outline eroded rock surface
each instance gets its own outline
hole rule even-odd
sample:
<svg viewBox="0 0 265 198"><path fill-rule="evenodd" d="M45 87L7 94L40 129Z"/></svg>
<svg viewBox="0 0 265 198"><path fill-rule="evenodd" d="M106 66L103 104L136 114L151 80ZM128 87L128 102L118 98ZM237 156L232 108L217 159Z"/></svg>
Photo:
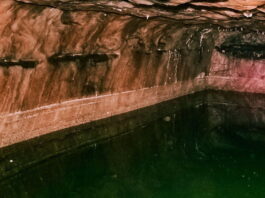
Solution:
<svg viewBox="0 0 265 198"><path fill-rule="evenodd" d="M152 105L181 96L207 89L261 93L265 93L264 47L265 47L263 1L257 1L152 1L97 1L51 0L47 1L37 0L6 0L0 2L0 84L1 96L0 112L1 120L0 147L5 146L39 136L58 130L123 113Z"/></svg>
<svg viewBox="0 0 265 198"><path fill-rule="evenodd" d="M228 27L247 25L261 29L264 27L261 21L264 21L265 17L265 0L234 0L212 1L190 0L169 0L165 1L157 0L130 0L126 1L118 0L114 0L110 1L106 0L65 0L16 0L19 2L30 3L55 7L65 10L83 10L106 11L121 14L128 14L149 19L152 17L163 17L178 20L189 20L183 23L203 23L208 22ZM237 23L239 19L241 23ZM254 26L253 21L256 21Z"/></svg>
<svg viewBox="0 0 265 198"><path fill-rule="evenodd" d="M65 12L61 10L42 6L13 3L9 2L1 6L1 16L5 22L0 26L1 44L0 51L1 57L0 66L0 74L2 79L0 83L1 93L1 112L12 112L30 109L40 106L77 98L126 91L167 84L193 79L206 71L209 63L213 47L213 38L214 30L206 26L195 26L189 27L175 21L166 20L162 18L148 20L126 15L120 15L101 12L84 11L72 12Z"/></svg>

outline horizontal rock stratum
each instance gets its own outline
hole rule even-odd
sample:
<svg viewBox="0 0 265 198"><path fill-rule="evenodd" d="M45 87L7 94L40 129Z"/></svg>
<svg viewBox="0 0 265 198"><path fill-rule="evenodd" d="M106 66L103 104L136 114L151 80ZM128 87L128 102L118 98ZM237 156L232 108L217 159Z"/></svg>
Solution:
<svg viewBox="0 0 265 198"><path fill-rule="evenodd" d="M144 0L124 1L24 0L2 0L0 4L0 83L1 95L0 114L1 118L0 147L5 147L23 141L51 133L55 131L149 106L184 95L208 89L258 93L265 93L265 71L264 67L265 59L264 15L263 11L265 2L261 1L153 1Z"/></svg>
<svg viewBox="0 0 265 198"><path fill-rule="evenodd" d="M209 22L227 27L229 26L250 25L251 21L264 21L265 17L265 0L233 0L211 1L189 0L137 0L121 1L123 0L111 0L113 1L105 0L16 0L17 2L21 2L39 5L44 5L65 10L70 10L105 11L120 14L127 14L145 18L158 17L164 17L177 20L189 20L188 23L196 23ZM255 24L256 28L265 28L262 24ZM241 23L237 23L239 19Z"/></svg>
<svg viewBox="0 0 265 198"><path fill-rule="evenodd" d="M126 1L92 0L0 0L0 7L0 158L0 177L9 175L28 165L74 148L118 135L127 131L133 126L138 126L151 119L154 115L158 117L163 115L163 102L177 98L190 104L195 100L195 109L199 105L208 104L204 90L216 90L241 92L244 96L245 92L265 94L265 1L245 0L219 0L215 1L185 0L130 0ZM253 105L258 109L264 107L264 99L254 99L250 96L244 98L239 104L247 107ZM214 108L206 113L212 120L211 126L217 123L216 115L223 115L223 111L219 111ZM263 120L264 114L259 111L253 114L254 124L258 120ZM118 115L130 112L131 120L121 119ZM233 107L238 104L238 97L235 93ZM81 131L77 129L90 125L90 129ZM224 103L223 96L218 96L218 103ZM142 115L148 106L153 110ZM104 124L102 129L95 123ZM104 126L110 122L109 128ZM111 123L116 118L117 123ZM189 94L194 94L187 99Z"/></svg>
<svg viewBox="0 0 265 198"><path fill-rule="evenodd" d="M127 0L129 1L115 0L110 1L104 0L16 0L19 1L29 3L33 3L51 5L65 4L70 3L74 3L82 5L83 3L101 5L107 5L105 4L111 5L115 4L125 8L127 7L131 7L137 5L146 5L150 6L154 5L175 6L173 7L179 6L184 4L187 5L196 5L208 7L213 7L230 8L236 10L248 10L255 9L259 7L263 7L265 5L265 1L263 0L227 0L217 1L211 0L213 1L187 0Z"/></svg>

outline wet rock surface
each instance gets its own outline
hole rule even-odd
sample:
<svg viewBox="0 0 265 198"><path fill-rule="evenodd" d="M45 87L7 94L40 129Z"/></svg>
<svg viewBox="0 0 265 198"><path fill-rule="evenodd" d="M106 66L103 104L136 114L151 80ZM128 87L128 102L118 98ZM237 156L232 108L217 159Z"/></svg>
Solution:
<svg viewBox="0 0 265 198"><path fill-rule="evenodd" d="M171 149L173 145L177 145L184 152L186 157L195 157L200 160L215 157L216 152L224 152L224 156L231 152L244 151L251 152L253 150L260 151L264 151L265 135L264 133L265 123L264 95L216 91L203 91L187 96L180 97L174 100L153 106L110 118L63 130L0 149L0 183L5 182L6 176L15 175L22 170L27 171L33 166L50 158L56 159L54 156L63 154L70 155L77 149L89 148L96 149L99 144L105 141L109 141L113 138L121 136L136 129L141 129L153 122L156 123L162 122L164 126L171 126L170 134L174 134L175 139L171 139L165 132L166 128L162 128L161 132L167 140L165 143L167 149ZM154 131L158 128L153 127L146 139L155 146L160 140L161 136L154 135ZM151 141L152 136L158 139L155 141ZM126 149L130 149L129 144L125 144ZM147 134L144 131L138 134ZM133 133L130 137L134 137ZM143 152L140 148L139 152ZM138 144L134 141L129 141Z"/></svg>
<svg viewBox="0 0 265 198"><path fill-rule="evenodd" d="M3 176L14 173L26 164L34 163L75 147L118 135L133 126L143 124L144 120L135 112L133 121L118 120L118 124L125 124L124 128L115 124L101 130L92 121L100 120L109 118L113 122L113 116L132 111L138 112L142 108L175 98L205 90L220 90L265 94L265 35L264 28L265 12L264 1L242 1L238 0L218 1L177 0L161 1L149 0L111 1L96 0L92 1L62 0L2 0L0 4L0 98L1 102L0 107L0 171ZM228 92L228 94L203 95L195 104L196 115L207 122L208 132L195 138L191 145L199 152L204 148L241 149L241 145L258 144L264 145L264 95L242 96ZM164 108L156 109L146 114L145 120L150 121L152 113L158 116L162 115ZM88 131L81 131L70 127L92 122ZM176 118L163 113L166 123L170 123ZM181 114L180 120L187 115L185 110ZM190 134L184 133L188 139ZM15 147L9 146L18 143Z"/></svg>
<svg viewBox="0 0 265 198"><path fill-rule="evenodd" d="M202 23L209 22L226 26L240 26L244 25L257 27L261 28L264 27L262 22L265 18L265 2L262 0L235 0L213 1L187 0L171 0L167 1L149 0L131 0L127 1L117 0L108 1L104 0L95 0L91 1L85 0L51 0L47 1L41 0L16 0L19 2L42 5L54 7L66 10L91 10L112 12L120 14L128 14L149 19L152 17L163 17L178 20L188 20L184 23ZM239 19L241 23L237 23Z"/></svg>
<svg viewBox="0 0 265 198"><path fill-rule="evenodd" d="M0 25L1 44L0 53L3 60L0 69L0 75L2 79L0 83L1 94L0 98L2 102L0 113L22 111L46 105L68 100L104 94L108 94L174 83L193 79L198 76L205 73L209 64L213 47L213 30L206 26L186 26L181 23L160 18L148 20L126 15L122 15L100 12L75 11L66 13L61 10L48 7L28 4L18 4L12 1L1 3L1 15L6 21ZM25 65L27 59L34 60L31 65L30 70L18 65ZM11 64L15 67L5 67ZM69 19L67 23L65 17Z"/></svg>
<svg viewBox="0 0 265 198"><path fill-rule="evenodd" d="M67 0L63 1L51 0L47 1L37 0L7 0L0 3L0 11L2 19L0 23L0 96L1 136L0 147L23 141L65 128L71 127L156 104L167 100L207 89L259 93L265 93L265 71L263 7L263 1L202 1L79 1Z"/></svg>
<svg viewBox="0 0 265 198"><path fill-rule="evenodd" d="M3 1L0 8L4 22L0 25L1 45L0 51L1 55L0 72L2 79L0 83L2 105L0 109L2 113L22 111L46 105L68 100L103 94L114 93L191 80L197 77L212 76L225 76L254 77L262 80L265 75L263 70L264 48L265 44L264 33L254 26L257 20L251 19L252 23L250 28L239 22L243 27L228 28L207 22L201 23L197 20L171 20L162 16L155 18L141 18L123 13L122 15L111 12L80 10L62 10L59 5L64 5L71 3L79 4L75 1L45 1L46 6L39 6L43 1L34 1L22 4L14 1ZM246 91L261 92L264 90L256 89L253 84ZM101 5L101 1L97 2L88 2L94 5ZM54 8L48 6L49 3L54 4ZM242 87L247 83L241 82ZM197 24L189 24L197 21ZM168 7L172 2L168 2Z"/></svg>
<svg viewBox="0 0 265 198"><path fill-rule="evenodd" d="M264 33L258 34L257 32L256 34L250 33L244 32L246 33L239 33L232 35L225 40L221 45L220 47L216 47L216 49L220 52L225 54L229 56L233 56L240 59L248 59L253 60L264 59L265 57L265 38Z"/></svg>

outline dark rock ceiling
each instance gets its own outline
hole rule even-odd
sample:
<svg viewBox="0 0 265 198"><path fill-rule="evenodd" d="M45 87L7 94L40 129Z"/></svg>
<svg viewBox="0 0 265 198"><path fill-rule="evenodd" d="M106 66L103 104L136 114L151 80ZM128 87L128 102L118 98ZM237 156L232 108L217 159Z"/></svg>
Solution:
<svg viewBox="0 0 265 198"><path fill-rule="evenodd" d="M120 14L127 14L145 18L148 20L155 17L163 17L176 20L180 20L186 23L209 23L221 25L226 27L245 26L251 26L252 28L261 29L263 26L263 22L265 19L265 0L129 0L125 1L119 0L45 0L16 0L17 2L35 4L48 6L58 8L64 10L72 10L70 11L81 10L102 11Z"/></svg>

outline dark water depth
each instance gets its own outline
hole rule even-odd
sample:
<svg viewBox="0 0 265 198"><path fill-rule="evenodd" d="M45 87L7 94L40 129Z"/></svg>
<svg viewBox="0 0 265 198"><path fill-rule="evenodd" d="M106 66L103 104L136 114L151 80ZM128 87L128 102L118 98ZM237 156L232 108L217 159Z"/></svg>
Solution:
<svg viewBox="0 0 265 198"><path fill-rule="evenodd" d="M265 150L263 144L263 134L264 130L262 121L254 121L248 117L253 117L263 116L263 110L223 105L204 105L182 110L166 117L145 125L117 138L85 147L62 156L51 159L6 180L0 184L0 198L7 198L174 198L252 198L265 197ZM234 114L243 118L231 120Z"/></svg>

